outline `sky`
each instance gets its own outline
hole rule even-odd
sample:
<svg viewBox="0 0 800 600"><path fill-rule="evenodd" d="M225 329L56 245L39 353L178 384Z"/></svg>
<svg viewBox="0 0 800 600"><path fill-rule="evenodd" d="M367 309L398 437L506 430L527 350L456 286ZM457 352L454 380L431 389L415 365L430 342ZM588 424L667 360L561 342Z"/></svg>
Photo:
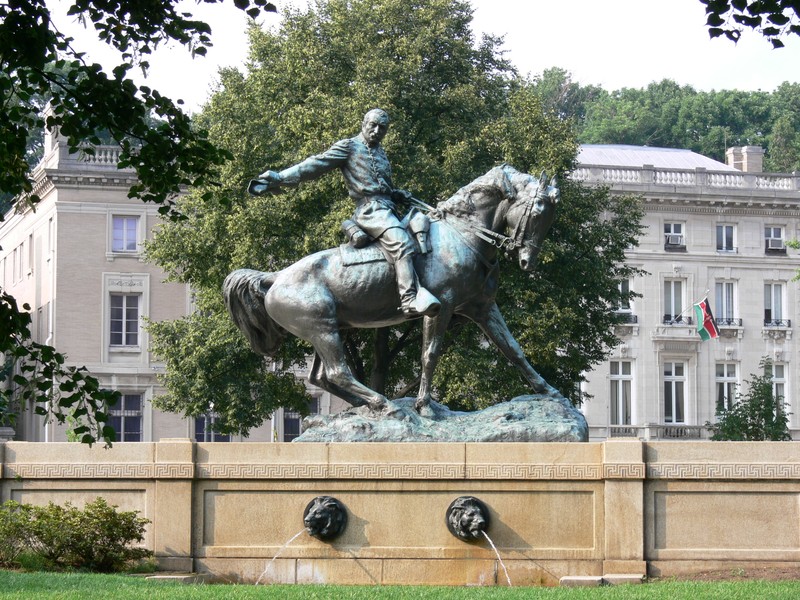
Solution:
<svg viewBox="0 0 800 600"><path fill-rule="evenodd" d="M641 88L666 78L699 90L728 89L772 91L785 81L800 82L800 36L785 39L786 48L776 50L757 33L747 30L737 45L725 39L709 39L705 23L704 6L696 0L470 0L475 10L473 28L474 32L503 36L507 57L523 75L537 75L547 68L560 67L571 73L573 80L583 85L594 84L611 91L625 87ZM190 111L198 110L209 97L220 66L242 66L247 54L246 25L247 17L228 0L223 5L199 6L189 0L184 0L185 8L211 25L214 45L205 57L191 58L186 50L179 46L161 48L152 58L147 84L174 100L183 99ZM92 60L111 68L116 64L114 55L89 31L65 16L67 1L48 0L57 26L76 39L76 48L86 51ZM280 16L266 12L258 21L264 27L278 27ZM273 0L280 7L289 4L304 6L305 0Z"/></svg>

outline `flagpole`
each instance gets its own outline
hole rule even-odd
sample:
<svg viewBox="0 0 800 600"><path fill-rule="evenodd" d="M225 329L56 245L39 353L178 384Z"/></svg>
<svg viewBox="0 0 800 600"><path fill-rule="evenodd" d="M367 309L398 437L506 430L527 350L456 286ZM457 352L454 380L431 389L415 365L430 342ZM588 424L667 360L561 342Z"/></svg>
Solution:
<svg viewBox="0 0 800 600"><path fill-rule="evenodd" d="M694 309L694 306L698 305L701 301L707 297L710 291L711 290L707 289L702 295L699 300L691 303L689 307L676 316L677 318L681 318L688 312ZM671 318L670 324L677 323L676 318Z"/></svg>

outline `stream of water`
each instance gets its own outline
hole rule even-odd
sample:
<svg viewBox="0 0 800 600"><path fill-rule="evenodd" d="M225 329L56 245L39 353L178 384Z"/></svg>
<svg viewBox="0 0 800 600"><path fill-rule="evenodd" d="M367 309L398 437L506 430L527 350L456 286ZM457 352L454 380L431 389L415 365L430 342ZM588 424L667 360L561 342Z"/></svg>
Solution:
<svg viewBox="0 0 800 600"><path fill-rule="evenodd" d="M270 568L276 560L290 544L302 534L306 532L308 528L303 528L296 534L289 539L278 551L275 555L270 561L267 565L264 570L255 583L255 585L259 585L260 582L270 569Z"/></svg>
<svg viewBox="0 0 800 600"><path fill-rule="evenodd" d="M481 532L487 540L494 551L502 568L506 578L509 587L512 587L512 583L505 565L495 545L492 540L489 536L485 531L481 530Z"/></svg>

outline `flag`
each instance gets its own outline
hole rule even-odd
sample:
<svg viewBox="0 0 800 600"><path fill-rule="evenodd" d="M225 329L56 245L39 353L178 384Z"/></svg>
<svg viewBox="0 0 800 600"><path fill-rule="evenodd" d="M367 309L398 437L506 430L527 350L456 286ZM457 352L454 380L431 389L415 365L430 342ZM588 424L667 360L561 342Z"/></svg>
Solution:
<svg viewBox="0 0 800 600"><path fill-rule="evenodd" d="M717 338L720 334L709 305L707 297L698 303L694 304L694 309L696 317L698 333L703 340L707 340L713 338Z"/></svg>

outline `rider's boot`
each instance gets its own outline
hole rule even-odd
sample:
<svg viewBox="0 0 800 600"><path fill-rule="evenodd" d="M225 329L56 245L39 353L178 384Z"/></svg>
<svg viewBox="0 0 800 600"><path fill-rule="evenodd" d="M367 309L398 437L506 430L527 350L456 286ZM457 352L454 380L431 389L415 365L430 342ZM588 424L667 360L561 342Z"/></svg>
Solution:
<svg viewBox="0 0 800 600"><path fill-rule="evenodd" d="M399 293L401 300L401 310L408 317L425 316L434 316L438 314L441 308L439 300L423 287L419 286L413 264L412 254L398 259L394 262Z"/></svg>

